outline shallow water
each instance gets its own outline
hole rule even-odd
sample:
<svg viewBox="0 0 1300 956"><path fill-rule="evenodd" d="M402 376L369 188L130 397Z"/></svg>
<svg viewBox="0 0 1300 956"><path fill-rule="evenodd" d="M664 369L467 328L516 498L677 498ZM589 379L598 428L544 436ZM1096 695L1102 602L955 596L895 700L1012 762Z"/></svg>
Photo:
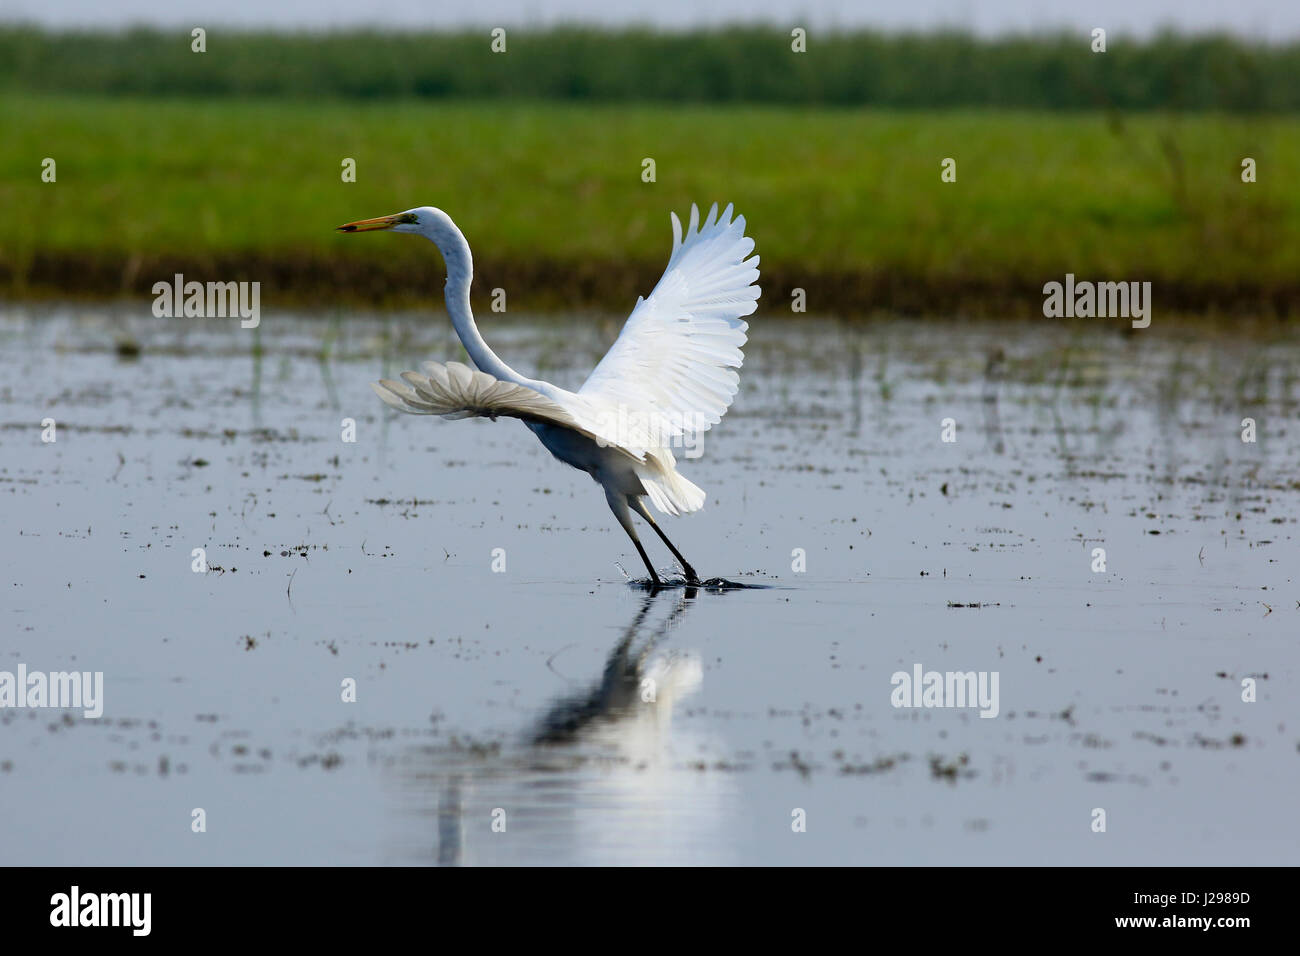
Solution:
<svg viewBox="0 0 1300 956"><path fill-rule="evenodd" d="M755 321L737 405L682 470L710 495L704 512L662 524L700 573L765 588L644 592L626 581L645 572L590 479L555 462L519 422L446 422L391 413L368 390L370 379L462 354L442 316L311 317L267 313L255 332L231 320L153 320L146 306L0 310L0 509L4 527L1 671L103 671L104 715L35 707L0 709L0 863L876 863L1223 864L1300 862L1294 799L1300 777L1295 549L1300 501L1299 341L1149 330L1125 337L1110 323L975 325L947 322ZM485 320L485 336L513 366L575 388L618 328L616 319ZM923 670L997 672L999 709L893 707L891 675ZM669 571L668 552L647 532L650 555ZM1258 442L1241 442L1244 417L1257 420ZM192 571L192 549L206 548L207 574ZM41 442L43 418L57 420L56 442ZM341 419L356 420L356 442L341 441ZM1255 678L1258 700L1243 702L1242 679ZM952 417L957 441L942 442L941 420ZM205 811L206 833L191 832L194 808ZM1106 810L1106 833L1093 832L1094 809ZM342 701L345 679L356 679L356 702Z"/></svg>

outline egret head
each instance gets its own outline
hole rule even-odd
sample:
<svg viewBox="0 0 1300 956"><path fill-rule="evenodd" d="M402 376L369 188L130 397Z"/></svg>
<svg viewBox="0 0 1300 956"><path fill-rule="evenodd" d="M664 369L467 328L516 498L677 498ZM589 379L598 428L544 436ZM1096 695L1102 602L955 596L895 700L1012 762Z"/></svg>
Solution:
<svg viewBox="0 0 1300 956"><path fill-rule="evenodd" d="M422 206L392 215L350 222L337 227L338 231L348 233L382 230L421 235L433 242L441 251L447 266L449 278L453 275L469 275L472 271L472 261L468 244L463 235L449 216L441 210L431 206Z"/></svg>
<svg viewBox="0 0 1300 956"><path fill-rule="evenodd" d="M431 237L444 228L452 224L447 214L433 207L425 206L415 208L393 215L355 221L337 227L338 231L349 233L380 230L390 230L395 232L424 234Z"/></svg>

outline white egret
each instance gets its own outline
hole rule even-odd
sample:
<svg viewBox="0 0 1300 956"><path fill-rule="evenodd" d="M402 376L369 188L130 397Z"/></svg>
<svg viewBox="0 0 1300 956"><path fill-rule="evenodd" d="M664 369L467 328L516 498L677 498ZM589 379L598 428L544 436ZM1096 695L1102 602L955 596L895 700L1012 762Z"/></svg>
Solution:
<svg viewBox="0 0 1300 956"><path fill-rule="evenodd" d="M610 509L633 542L656 587L662 583L635 531L631 511L639 512L682 565L688 585L699 583L698 575L650 515L643 501L647 496L659 511L673 516L700 510L706 493L679 473L670 444L694 447L699 435L721 420L737 393L748 324L741 319L756 310L759 256L751 256L755 243L744 235L745 221L728 205L719 218L716 203L702 224L694 204L685 234L675 212L671 216L675 243L666 270L648 298L640 298L615 343L576 393L522 375L504 363L483 341L470 309L472 255L465 237L446 213L430 206L337 227L342 232L385 230L422 235L438 246L446 265L445 301L451 321L476 370L455 362L422 362L421 372L402 372L401 381L384 379L371 385L385 403L403 412L455 418L507 416L522 419L556 458L589 474L604 490Z"/></svg>

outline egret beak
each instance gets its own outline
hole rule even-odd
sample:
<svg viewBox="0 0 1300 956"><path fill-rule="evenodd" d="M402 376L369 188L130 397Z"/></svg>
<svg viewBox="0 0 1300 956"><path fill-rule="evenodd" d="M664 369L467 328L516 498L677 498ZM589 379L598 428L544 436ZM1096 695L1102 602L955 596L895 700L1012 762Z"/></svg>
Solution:
<svg viewBox="0 0 1300 956"><path fill-rule="evenodd" d="M413 221L414 217L399 214L351 222L337 227L337 231L348 233L390 229L401 223Z"/></svg>

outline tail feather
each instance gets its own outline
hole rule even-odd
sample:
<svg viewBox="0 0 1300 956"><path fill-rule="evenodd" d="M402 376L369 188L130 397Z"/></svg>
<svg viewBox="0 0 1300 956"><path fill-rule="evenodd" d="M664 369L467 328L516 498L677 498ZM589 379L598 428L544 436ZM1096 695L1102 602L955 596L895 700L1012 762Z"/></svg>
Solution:
<svg viewBox="0 0 1300 956"><path fill-rule="evenodd" d="M697 511L703 509L706 499L706 492L677 472L675 458L668 449L659 449L647 455L645 465L636 466L637 475L647 495L657 510L673 516Z"/></svg>

